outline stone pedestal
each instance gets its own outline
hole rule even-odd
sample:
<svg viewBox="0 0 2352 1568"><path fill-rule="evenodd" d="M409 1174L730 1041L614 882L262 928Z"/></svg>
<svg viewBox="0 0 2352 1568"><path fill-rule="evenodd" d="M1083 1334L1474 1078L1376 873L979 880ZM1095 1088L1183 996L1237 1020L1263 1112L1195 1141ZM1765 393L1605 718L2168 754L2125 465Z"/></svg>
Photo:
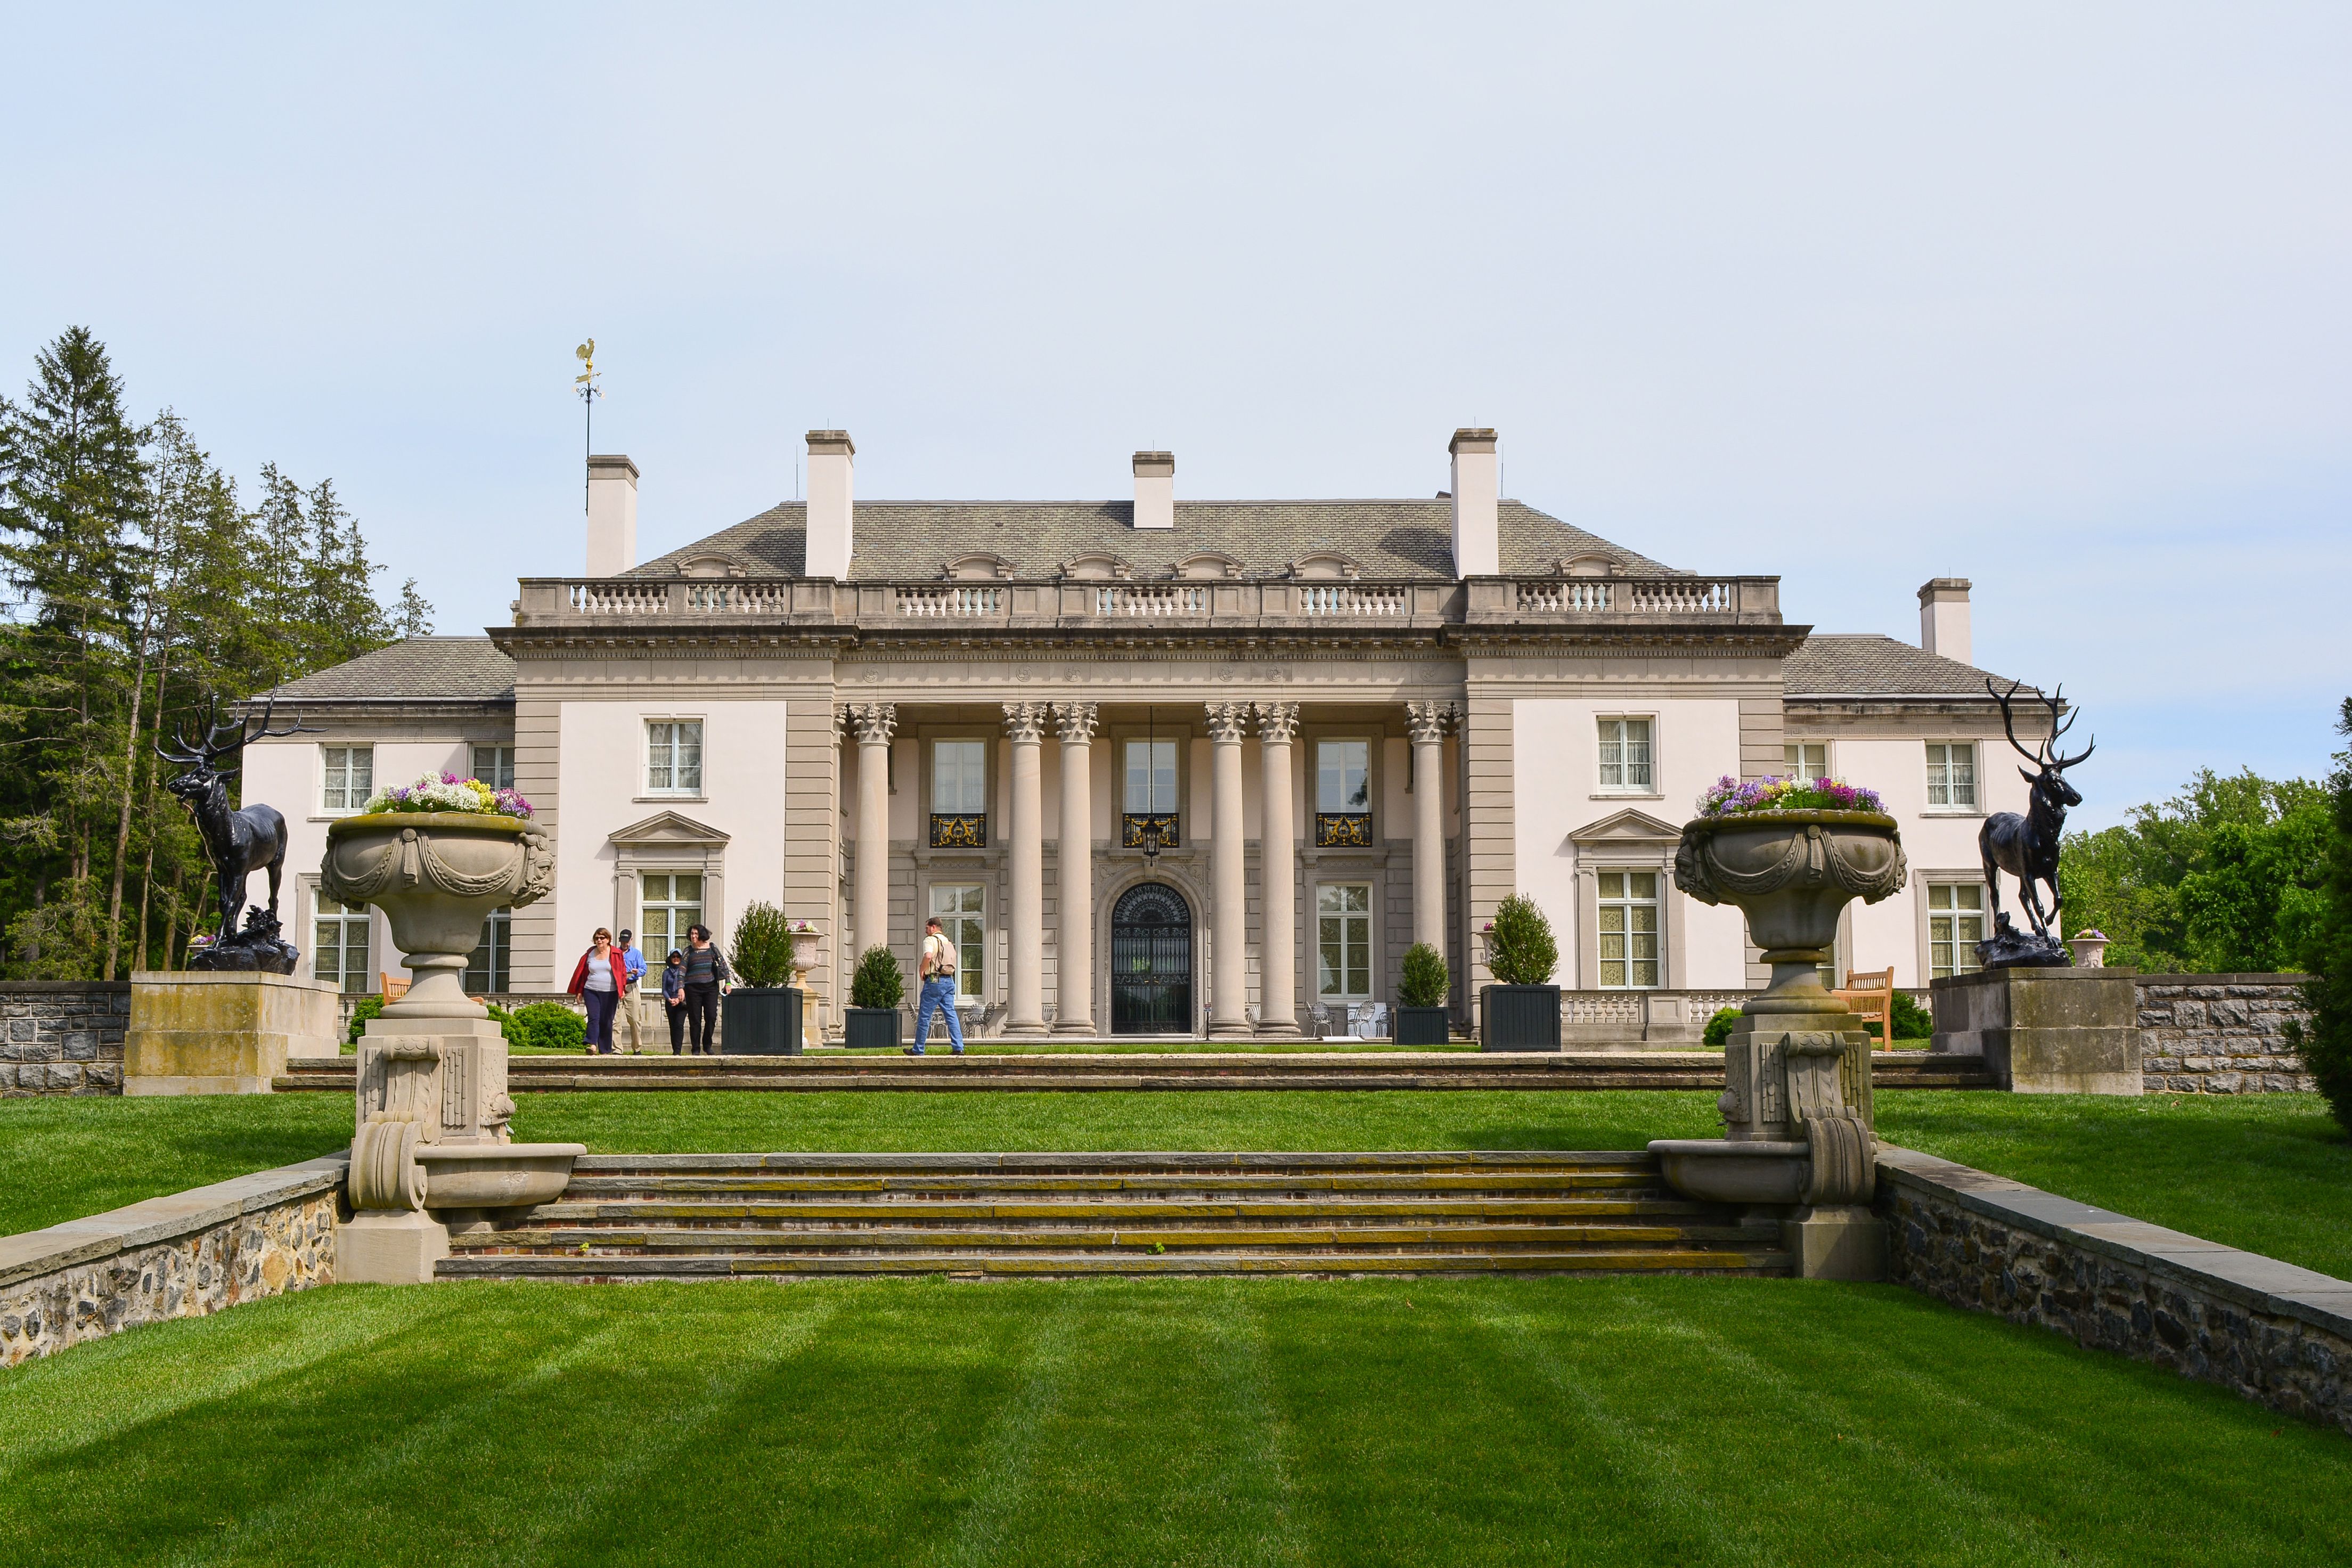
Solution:
<svg viewBox="0 0 2352 1568"><path fill-rule="evenodd" d="M1933 981L1931 1005L1937 1026L1931 1047L1933 1051L1980 1056L2000 1087L2023 1093L2082 1093L2137 1096L2144 1092L2135 971L2102 967L1991 970Z"/></svg>
<svg viewBox="0 0 2352 1568"><path fill-rule="evenodd" d="M1783 1242L1797 1278L1859 1282L1880 1282L1888 1278L1888 1241L1885 1224L1864 1205L1827 1205L1801 1207L1782 1221Z"/></svg>
<svg viewBox="0 0 2352 1568"><path fill-rule="evenodd" d="M352 1220L336 1225L336 1278L339 1283L410 1284L430 1282L436 1261L450 1255L447 1226L424 1212L373 1210L355 1213Z"/></svg>
<svg viewBox="0 0 2352 1568"><path fill-rule="evenodd" d="M134 972L125 1044L123 1093L133 1096L215 1093L267 1093L290 1057L334 1056L339 1051L339 994L330 984L304 977L260 972Z"/></svg>

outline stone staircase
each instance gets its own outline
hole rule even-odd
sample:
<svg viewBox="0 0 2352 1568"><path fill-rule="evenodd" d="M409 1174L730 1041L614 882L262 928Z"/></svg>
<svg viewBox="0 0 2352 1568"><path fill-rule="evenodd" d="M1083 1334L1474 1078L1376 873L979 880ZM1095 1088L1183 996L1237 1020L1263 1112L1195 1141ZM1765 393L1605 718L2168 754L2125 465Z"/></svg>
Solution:
<svg viewBox="0 0 2352 1568"><path fill-rule="evenodd" d="M508 1228L455 1237L438 1278L612 1281L936 1274L971 1279L1155 1276L1678 1273L1787 1275L1778 1222L1681 1198L1664 1185L1654 1159L1643 1152L1409 1152L1400 1153L793 1154L588 1156L579 1161L567 1191Z"/></svg>

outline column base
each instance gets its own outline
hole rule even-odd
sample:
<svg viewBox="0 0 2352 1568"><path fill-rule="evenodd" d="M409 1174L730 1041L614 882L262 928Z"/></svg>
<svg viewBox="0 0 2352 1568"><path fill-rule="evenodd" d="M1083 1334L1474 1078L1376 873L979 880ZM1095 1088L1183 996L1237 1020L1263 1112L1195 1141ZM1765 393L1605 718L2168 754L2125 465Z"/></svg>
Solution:
<svg viewBox="0 0 2352 1568"><path fill-rule="evenodd" d="M1056 1035L1063 1035L1092 1038L1099 1036L1092 1018L1059 1019L1053 1026L1051 1032Z"/></svg>
<svg viewBox="0 0 2352 1568"><path fill-rule="evenodd" d="M336 1252L334 1278L338 1283L415 1284L433 1282L435 1263L450 1253L447 1227L424 1211L364 1210L335 1227Z"/></svg>
<svg viewBox="0 0 2352 1568"><path fill-rule="evenodd" d="M1885 1223L1863 1205L1801 1207L1782 1221L1783 1246L1790 1254L1797 1278L1855 1282L1883 1282L1888 1278L1887 1241Z"/></svg>
<svg viewBox="0 0 2352 1568"><path fill-rule="evenodd" d="M1050 1032L1048 1026L1042 1019L1034 1021L1009 1022L1004 1026L1003 1032L1005 1037L1032 1038L1046 1037Z"/></svg>
<svg viewBox="0 0 2352 1568"><path fill-rule="evenodd" d="M1245 1020L1238 1022L1212 1022L1207 1033L1208 1039L1239 1041L1255 1039L1258 1034L1256 1027Z"/></svg>
<svg viewBox="0 0 2352 1568"><path fill-rule="evenodd" d="M1302 1038L1305 1033L1294 1018L1289 1020L1261 1023L1255 1030L1255 1037L1264 1038Z"/></svg>

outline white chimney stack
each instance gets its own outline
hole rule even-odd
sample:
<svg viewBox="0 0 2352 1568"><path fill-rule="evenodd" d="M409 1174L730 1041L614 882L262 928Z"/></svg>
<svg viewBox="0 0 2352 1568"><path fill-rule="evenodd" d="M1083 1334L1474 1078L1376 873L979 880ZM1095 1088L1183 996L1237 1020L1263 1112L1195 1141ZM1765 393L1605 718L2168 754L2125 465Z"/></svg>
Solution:
<svg viewBox="0 0 2352 1568"><path fill-rule="evenodd" d="M1499 574L1499 479L1496 434L1492 428L1459 428L1451 441L1454 558L1456 578Z"/></svg>
<svg viewBox="0 0 2352 1568"><path fill-rule="evenodd" d="M638 467L626 455L593 455L588 458L586 574L592 577L616 576L635 565Z"/></svg>
<svg viewBox="0 0 2352 1568"><path fill-rule="evenodd" d="M1138 529L1171 530L1174 529L1172 480L1173 468L1172 453L1163 451L1139 451L1133 454L1134 496L1133 526Z"/></svg>
<svg viewBox="0 0 2352 1568"><path fill-rule="evenodd" d="M807 478L805 573L808 577L847 581L852 556L854 445L845 430L814 430L807 432Z"/></svg>
<svg viewBox="0 0 2352 1568"><path fill-rule="evenodd" d="M1934 578L1918 589L1921 621L1921 646L1925 650L1966 664L1972 664L1969 598L1970 581L1963 578Z"/></svg>

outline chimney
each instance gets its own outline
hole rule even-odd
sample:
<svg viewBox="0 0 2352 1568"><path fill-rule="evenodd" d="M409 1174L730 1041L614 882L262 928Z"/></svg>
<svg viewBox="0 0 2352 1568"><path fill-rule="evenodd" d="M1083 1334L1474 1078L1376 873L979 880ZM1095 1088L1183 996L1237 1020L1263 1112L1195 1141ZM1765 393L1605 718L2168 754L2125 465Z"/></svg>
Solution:
<svg viewBox="0 0 2352 1568"><path fill-rule="evenodd" d="M1929 581L1918 589L1921 621L1921 647L1927 651L1967 664L1972 664L1969 600L1970 581L1964 578L1940 577Z"/></svg>
<svg viewBox="0 0 2352 1568"><path fill-rule="evenodd" d="M616 576L635 565L638 467L626 455L593 455L588 458L586 574L592 577Z"/></svg>
<svg viewBox="0 0 2352 1568"><path fill-rule="evenodd" d="M1448 447L1453 456L1451 493L1454 536L1454 562L1457 578L1499 574L1499 478L1496 431L1490 428L1459 428Z"/></svg>
<svg viewBox="0 0 2352 1568"><path fill-rule="evenodd" d="M811 430L806 435L808 458L804 570L807 577L847 580L852 556L854 445L845 430Z"/></svg>
<svg viewBox="0 0 2352 1568"><path fill-rule="evenodd" d="M1173 454L1163 451L1139 451L1133 454L1134 495L1133 526L1138 529L1171 530L1174 529L1172 483Z"/></svg>

